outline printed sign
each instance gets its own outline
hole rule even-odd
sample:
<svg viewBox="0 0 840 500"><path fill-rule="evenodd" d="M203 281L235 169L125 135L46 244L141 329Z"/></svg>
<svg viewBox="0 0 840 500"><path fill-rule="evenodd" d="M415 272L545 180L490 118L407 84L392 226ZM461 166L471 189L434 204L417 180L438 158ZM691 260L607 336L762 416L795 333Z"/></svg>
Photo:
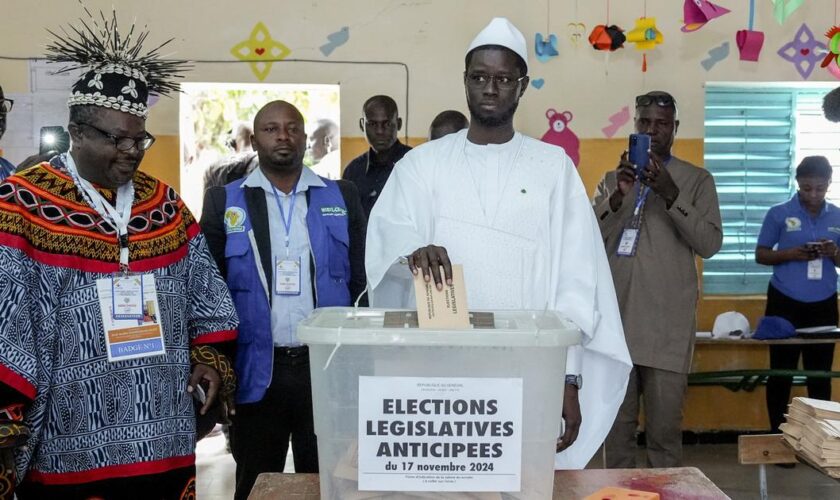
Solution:
<svg viewBox="0 0 840 500"><path fill-rule="evenodd" d="M522 378L468 378L368 377L359 377L359 419L358 482L360 491L409 491L518 492L521 488L522 422Z"/></svg>

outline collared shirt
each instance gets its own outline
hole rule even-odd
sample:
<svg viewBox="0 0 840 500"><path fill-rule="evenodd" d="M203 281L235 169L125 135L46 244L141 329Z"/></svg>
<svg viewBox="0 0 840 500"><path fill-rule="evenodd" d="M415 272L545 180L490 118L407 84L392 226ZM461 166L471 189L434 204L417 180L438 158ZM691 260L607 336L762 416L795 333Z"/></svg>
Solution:
<svg viewBox="0 0 840 500"><path fill-rule="evenodd" d="M377 163L376 158L376 153L371 149L351 161L347 166L341 178L352 181L357 186L366 217L369 218L372 209L383 189L396 163L412 148L397 141L393 147L393 152L388 163Z"/></svg>
<svg viewBox="0 0 840 500"><path fill-rule="evenodd" d="M11 175L15 172L15 165L0 156L0 182Z"/></svg>
<svg viewBox="0 0 840 500"><path fill-rule="evenodd" d="M816 217L812 216L801 203L797 192L789 201L771 208L765 217L757 242L759 246L783 250L826 239L840 245L840 208L826 201L823 208ZM786 296L801 302L816 302L826 299L837 291L837 272L831 257L822 257L822 280L808 280L808 261L790 261L774 265L771 283Z"/></svg>
<svg viewBox="0 0 840 500"><path fill-rule="evenodd" d="M243 182L242 187L260 187L265 191L272 255L272 278L276 277L276 265L279 260L300 258L300 279L301 293L297 295L280 295L275 293L274 283L268 283L271 299L271 324L274 346L295 346L300 344L296 336L296 325L314 309L314 300L311 285L311 250L306 219L308 210L306 192L311 187L325 187L324 182L308 168L303 169L295 190L298 194L294 198L294 214L290 225L289 250L287 258L285 243L286 229L270 182L260 168L256 168ZM277 189L277 193L283 206L284 215L288 217L291 209L292 193L287 194Z"/></svg>

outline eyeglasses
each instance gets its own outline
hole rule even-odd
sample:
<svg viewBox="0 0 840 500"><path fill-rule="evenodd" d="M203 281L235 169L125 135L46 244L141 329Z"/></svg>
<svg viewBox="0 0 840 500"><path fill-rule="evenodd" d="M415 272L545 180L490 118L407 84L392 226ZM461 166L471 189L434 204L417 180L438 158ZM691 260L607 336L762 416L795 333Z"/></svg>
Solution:
<svg viewBox="0 0 840 500"><path fill-rule="evenodd" d="M489 75L478 73L471 73L465 75L467 85L475 89L483 89L490 81L495 82L498 88L506 90L511 90L517 87L518 84L524 80L526 76L515 78L507 76L497 75Z"/></svg>
<svg viewBox="0 0 840 500"><path fill-rule="evenodd" d="M14 101L11 99L7 99L3 98L5 99L0 99L0 112L4 113L8 113L12 111Z"/></svg>
<svg viewBox="0 0 840 500"><path fill-rule="evenodd" d="M147 132L144 132L144 137L140 138L124 137L116 136L86 122L79 122L76 124L86 126L94 130L111 141L116 149L124 152L129 151L135 147L140 151L146 151L155 143L155 137Z"/></svg>
<svg viewBox="0 0 840 500"><path fill-rule="evenodd" d="M674 98L669 95L650 95L646 94L635 97L635 101L636 107L643 107L655 104L661 107L671 107L676 108L676 102Z"/></svg>

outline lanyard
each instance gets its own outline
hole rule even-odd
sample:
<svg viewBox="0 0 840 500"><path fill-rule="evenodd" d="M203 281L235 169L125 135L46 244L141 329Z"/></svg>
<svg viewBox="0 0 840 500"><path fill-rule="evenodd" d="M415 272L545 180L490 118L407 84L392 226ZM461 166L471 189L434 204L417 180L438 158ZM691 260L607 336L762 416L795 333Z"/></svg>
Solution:
<svg viewBox="0 0 840 500"><path fill-rule="evenodd" d="M649 186L644 186L640 183L638 183L637 195L630 227L637 229L639 229L641 225L642 214L647 197L650 191Z"/></svg>
<svg viewBox="0 0 840 500"><path fill-rule="evenodd" d="M131 216L131 211L134 195L133 180L118 187L116 199L116 207L112 206L93 186L90 182L80 176L72 156L68 153L63 153L62 159L70 175L85 201L104 219L113 225L117 232L120 249L120 269L127 272L129 260L128 237L128 226Z"/></svg>
<svg viewBox="0 0 840 500"><path fill-rule="evenodd" d="M289 257L290 236L297 191L296 186L293 190L291 197L290 207L288 219L286 218L279 194L273 184L271 184L275 200L277 204L285 230L285 240L286 256Z"/></svg>

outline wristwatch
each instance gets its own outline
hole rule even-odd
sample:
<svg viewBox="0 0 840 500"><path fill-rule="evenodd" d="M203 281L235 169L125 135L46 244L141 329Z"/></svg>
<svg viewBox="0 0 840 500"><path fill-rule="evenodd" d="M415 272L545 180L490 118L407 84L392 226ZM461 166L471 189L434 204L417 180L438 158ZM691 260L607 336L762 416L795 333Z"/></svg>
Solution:
<svg viewBox="0 0 840 500"><path fill-rule="evenodd" d="M582 375L577 375L567 374L565 377L565 383L567 384L574 385L579 391L582 387Z"/></svg>

